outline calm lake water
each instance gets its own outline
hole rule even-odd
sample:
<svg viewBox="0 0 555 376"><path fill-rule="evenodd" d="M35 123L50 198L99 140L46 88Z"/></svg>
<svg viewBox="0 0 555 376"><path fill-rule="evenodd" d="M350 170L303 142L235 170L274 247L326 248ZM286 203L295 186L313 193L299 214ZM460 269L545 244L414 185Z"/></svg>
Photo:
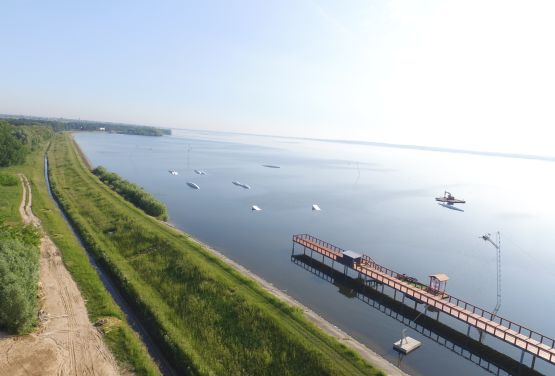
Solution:
<svg viewBox="0 0 555 376"><path fill-rule="evenodd" d="M555 338L553 287L555 283L555 202L548 199L555 190L555 162L393 148L354 144L194 131L175 130L172 136L150 137L96 133L77 133L74 137L94 165L101 165L142 186L167 204L172 223L266 279L394 363L400 360L391 344L400 338L403 324L361 301L339 293L338 288L291 262L292 234L309 233L343 248L365 253L381 264L427 282L429 274L446 273L450 278L447 289L450 294L490 310L496 305L496 253L494 247L478 238L485 233L501 230L502 252L502 303L499 315ZM413 375L487 375L487 371L409 328L407 334L423 342L422 347L400 361L400 367ZM446 190L467 200L462 212L441 207L433 200ZM486 338L485 343L509 351L517 360L521 352L499 345L497 340ZM547 374L555 374L555 368L537 360L535 368ZM250 191L234 185L234 180L250 185ZM192 190L185 182L198 183L199 190ZM251 212L251 205L258 205L263 211ZM194 169L206 170L205 176L195 174ZM322 211L311 211L312 204L318 204ZM179 176L169 175L168 169L178 170ZM279 165L279 169L263 167L263 164Z"/></svg>

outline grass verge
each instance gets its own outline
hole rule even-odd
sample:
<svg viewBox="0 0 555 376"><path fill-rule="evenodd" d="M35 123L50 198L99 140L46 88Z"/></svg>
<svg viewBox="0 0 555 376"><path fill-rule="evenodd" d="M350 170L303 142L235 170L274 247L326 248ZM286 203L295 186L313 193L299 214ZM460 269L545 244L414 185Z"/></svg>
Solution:
<svg viewBox="0 0 555 376"><path fill-rule="evenodd" d="M0 169L0 173L15 176L17 172L22 172L27 176L30 182L33 195L33 212L41 220L43 228L48 234L62 253L64 263L78 286L85 301L89 317L93 323L106 319L107 324L101 327L104 333L104 339L123 370L127 370L138 375L160 375L157 367L150 357L145 347L138 336L130 327L125 320L124 315L104 287L97 273L91 265L85 252L49 196L44 177L44 148L29 154L26 164ZM20 223L18 208L21 198L21 188L19 184L15 186L0 186L0 201L6 204L0 206L0 220L7 223Z"/></svg>
<svg viewBox="0 0 555 376"><path fill-rule="evenodd" d="M359 356L317 328L304 317L301 311L282 302L185 235L146 215L105 186L87 169L67 134L57 134L49 154L51 182L61 204L89 248L116 278L121 288L146 320L177 368L187 374L221 375L377 375L382 373L362 360Z"/></svg>

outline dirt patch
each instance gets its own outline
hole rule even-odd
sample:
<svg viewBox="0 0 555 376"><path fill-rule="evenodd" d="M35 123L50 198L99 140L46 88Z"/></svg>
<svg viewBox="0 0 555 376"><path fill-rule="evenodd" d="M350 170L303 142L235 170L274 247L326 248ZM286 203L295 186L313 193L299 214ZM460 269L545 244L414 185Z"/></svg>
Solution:
<svg viewBox="0 0 555 376"><path fill-rule="evenodd" d="M0 333L0 375L108 375L118 375L118 369L115 360L103 342L101 332L93 326L89 320L84 302L76 285L64 265L59 251L49 237L43 233L40 246L40 275L39 296L41 301L40 326L35 333L24 336L11 336ZM40 221L32 212L32 195L29 183L25 176L20 175L23 188L23 197L19 210L24 222L40 227Z"/></svg>

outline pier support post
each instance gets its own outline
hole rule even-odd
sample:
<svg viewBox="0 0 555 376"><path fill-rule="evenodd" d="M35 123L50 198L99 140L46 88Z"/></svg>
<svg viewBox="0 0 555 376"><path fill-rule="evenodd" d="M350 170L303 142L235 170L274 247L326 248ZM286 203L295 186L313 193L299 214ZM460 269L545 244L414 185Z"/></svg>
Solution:
<svg viewBox="0 0 555 376"><path fill-rule="evenodd" d="M393 299L396 300L397 291L398 290L394 289L394 295Z"/></svg>
<svg viewBox="0 0 555 376"><path fill-rule="evenodd" d="M439 320L440 311L438 309L436 317L436 321L440 321Z"/></svg>
<svg viewBox="0 0 555 376"><path fill-rule="evenodd" d="M520 359L520 363L522 364L524 360L525 352L523 349L521 355Z"/></svg>
<svg viewBox="0 0 555 376"><path fill-rule="evenodd" d="M470 334L471 326L472 325L468 324L467 335L467 337L470 337Z"/></svg>
<svg viewBox="0 0 555 376"><path fill-rule="evenodd" d="M291 252L291 256L295 255L294 254L295 248L295 244L293 241L292 251Z"/></svg>
<svg viewBox="0 0 555 376"><path fill-rule="evenodd" d="M531 366L532 371L533 370L535 366L535 363L536 357L537 356L533 355Z"/></svg>

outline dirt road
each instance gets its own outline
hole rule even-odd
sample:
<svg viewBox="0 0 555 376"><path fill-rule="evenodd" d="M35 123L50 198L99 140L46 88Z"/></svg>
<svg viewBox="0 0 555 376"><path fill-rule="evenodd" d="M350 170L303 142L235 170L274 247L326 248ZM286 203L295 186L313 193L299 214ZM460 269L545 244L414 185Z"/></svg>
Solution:
<svg viewBox="0 0 555 376"><path fill-rule="evenodd" d="M40 247L40 291L41 301L40 326L37 332L24 336L11 336L0 333L0 376L35 375L103 375L110 376L119 374L115 360L103 342L100 332L93 326L89 320L83 299L76 285L63 263L58 249L47 235L43 234ZM24 222L40 227L40 220L32 213L32 193L26 176L20 175L23 188L23 197L19 210Z"/></svg>

